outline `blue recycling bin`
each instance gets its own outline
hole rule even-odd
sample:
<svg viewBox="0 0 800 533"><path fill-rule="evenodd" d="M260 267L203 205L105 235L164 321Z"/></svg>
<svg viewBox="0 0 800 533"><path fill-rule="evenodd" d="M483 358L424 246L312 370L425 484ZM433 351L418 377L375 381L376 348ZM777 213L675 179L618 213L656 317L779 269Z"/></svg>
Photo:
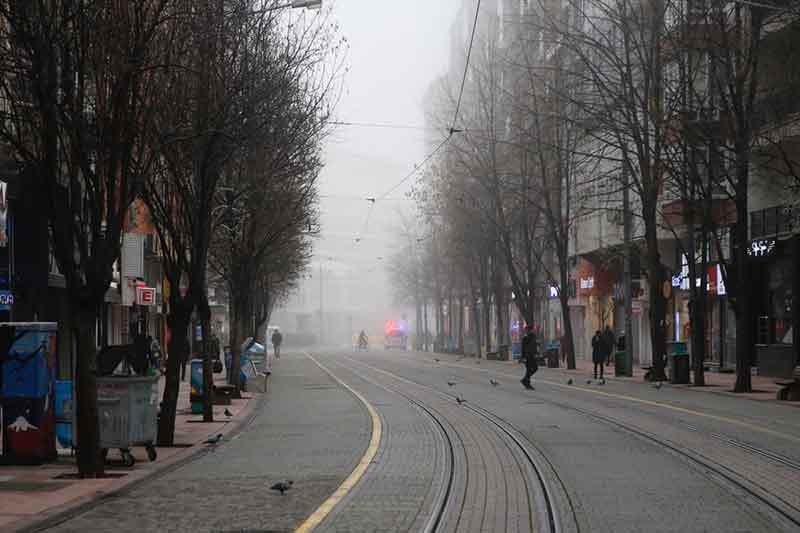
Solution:
<svg viewBox="0 0 800 533"><path fill-rule="evenodd" d="M56 437L59 444L62 448L73 448L72 431L73 403L72 380L57 380L55 383L55 402L54 402L56 421Z"/></svg>
<svg viewBox="0 0 800 533"><path fill-rule="evenodd" d="M204 391L203 384L203 363L202 359L192 359L190 363L190 392L191 412L194 414L202 414L203 412Z"/></svg>
<svg viewBox="0 0 800 533"><path fill-rule="evenodd" d="M245 366L250 364L250 360L248 356L244 353L240 353L240 375L239 382L242 387L246 386L247 376L244 371ZM225 357L226 373L229 384L231 381L232 359L232 355L230 351L225 351Z"/></svg>

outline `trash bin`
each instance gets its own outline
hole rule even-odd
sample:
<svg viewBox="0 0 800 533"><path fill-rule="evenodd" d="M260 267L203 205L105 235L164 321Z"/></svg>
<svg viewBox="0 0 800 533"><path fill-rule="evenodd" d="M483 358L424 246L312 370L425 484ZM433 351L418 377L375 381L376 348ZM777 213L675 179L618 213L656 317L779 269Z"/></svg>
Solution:
<svg viewBox="0 0 800 533"><path fill-rule="evenodd" d="M204 396L203 383L203 363L202 359L192 359L190 365L190 392L191 412L194 414L203 414L203 400Z"/></svg>
<svg viewBox="0 0 800 533"><path fill-rule="evenodd" d="M670 383L675 384L688 384L690 381L690 360L686 342L673 342L668 344L669 354Z"/></svg>
<svg viewBox="0 0 800 533"><path fill-rule="evenodd" d="M157 457L154 445L157 433L158 397L158 376L128 377L97 377L98 399L99 440L105 455L110 448L118 448L122 453L123 462L128 466L133 466L135 461L129 450L132 445L143 445L147 448L148 458L153 462Z"/></svg>
<svg viewBox="0 0 800 533"><path fill-rule="evenodd" d="M550 348L546 350L546 359L548 368L559 368L559 348Z"/></svg>
<svg viewBox="0 0 800 533"><path fill-rule="evenodd" d="M627 375L626 360L626 350L616 350L615 353L615 359L614 357L615 365L615 376L619 377Z"/></svg>

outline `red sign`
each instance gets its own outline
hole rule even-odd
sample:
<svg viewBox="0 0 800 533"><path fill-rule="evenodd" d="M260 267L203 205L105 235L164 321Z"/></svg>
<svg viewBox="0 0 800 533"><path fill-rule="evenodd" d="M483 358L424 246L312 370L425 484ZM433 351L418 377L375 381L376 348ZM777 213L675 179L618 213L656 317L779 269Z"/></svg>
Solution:
<svg viewBox="0 0 800 533"><path fill-rule="evenodd" d="M136 288L136 304L143 306L150 306L155 305L156 292L155 288L140 286Z"/></svg>

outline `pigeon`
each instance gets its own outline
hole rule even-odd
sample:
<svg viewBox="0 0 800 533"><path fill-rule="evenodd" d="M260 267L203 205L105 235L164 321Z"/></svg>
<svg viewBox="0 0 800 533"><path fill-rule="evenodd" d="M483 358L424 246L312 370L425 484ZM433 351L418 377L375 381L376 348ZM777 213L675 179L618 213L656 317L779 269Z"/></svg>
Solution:
<svg viewBox="0 0 800 533"><path fill-rule="evenodd" d="M467 402L466 401L466 400L460 397L456 397L456 400L459 405Z"/></svg>
<svg viewBox="0 0 800 533"><path fill-rule="evenodd" d="M493 379L491 379L489 380L492 386L498 386L499 384L499 382Z"/></svg>
<svg viewBox="0 0 800 533"><path fill-rule="evenodd" d="M290 490L293 484L293 480L282 481L274 484L269 488L272 490L279 491L283 495L286 491Z"/></svg>
<svg viewBox="0 0 800 533"><path fill-rule="evenodd" d="M573 383L573 379L569 378L571 379L568 379L567 383L568 385L572 385Z"/></svg>
<svg viewBox="0 0 800 533"><path fill-rule="evenodd" d="M592 380L588 380L587 379L586 384L591 384L592 382Z"/></svg>
<svg viewBox="0 0 800 533"><path fill-rule="evenodd" d="M224 415L227 417L232 417L233 415L233 413L232 413L226 408L224 412Z"/></svg>
<svg viewBox="0 0 800 533"><path fill-rule="evenodd" d="M601 378L599 382L599 385L605 385L605 383L606 383L604 378Z"/></svg>
<svg viewBox="0 0 800 533"><path fill-rule="evenodd" d="M215 436L209 438L204 441L203 444L211 445L212 446L216 445L222 440L223 434L220 433Z"/></svg>
<svg viewBox="0 0 800 533"><path fill-rule="evenodd" d="M452 387L456 385L456 382L448 381L447 382L448 386Z"/></svg>
<svg viewBox="0 0 800 533"><path fill-rule="evenodd" d="M662 387L662 381L661 383L660 381L653 385L654 388L659 389Z"/></svg>
<svg viewBox="0 0 800 533"><path fill-rule="evenodd" d="M480 360L476 360L476 364L480 364Z"/></svg>
<svg viewBox="0 0 800 533"><path fill-rule="evenodd" d="M436 358L433 360L438 363L439 361L440 363L440 359Z"/></svg>

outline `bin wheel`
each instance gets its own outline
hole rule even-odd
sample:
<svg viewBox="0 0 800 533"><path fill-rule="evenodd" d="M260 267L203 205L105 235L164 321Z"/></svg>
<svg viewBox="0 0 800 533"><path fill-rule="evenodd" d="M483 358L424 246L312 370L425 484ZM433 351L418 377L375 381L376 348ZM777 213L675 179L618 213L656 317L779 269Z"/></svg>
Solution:
<svg viewBox="0 0 800 533"><path fill-rule="evenodd" d="M122 459L124 466L128 467L132 467L135 463L135 459L133 455L127 450L121 450Z"/></svg>
<svg viewBox="0 0 800 533"><path fill-rule="evenodd" d="M146 448L148 458L151 462L156 460L157 458L157 453L155 447L152 445L147 445Z"/></svg>

